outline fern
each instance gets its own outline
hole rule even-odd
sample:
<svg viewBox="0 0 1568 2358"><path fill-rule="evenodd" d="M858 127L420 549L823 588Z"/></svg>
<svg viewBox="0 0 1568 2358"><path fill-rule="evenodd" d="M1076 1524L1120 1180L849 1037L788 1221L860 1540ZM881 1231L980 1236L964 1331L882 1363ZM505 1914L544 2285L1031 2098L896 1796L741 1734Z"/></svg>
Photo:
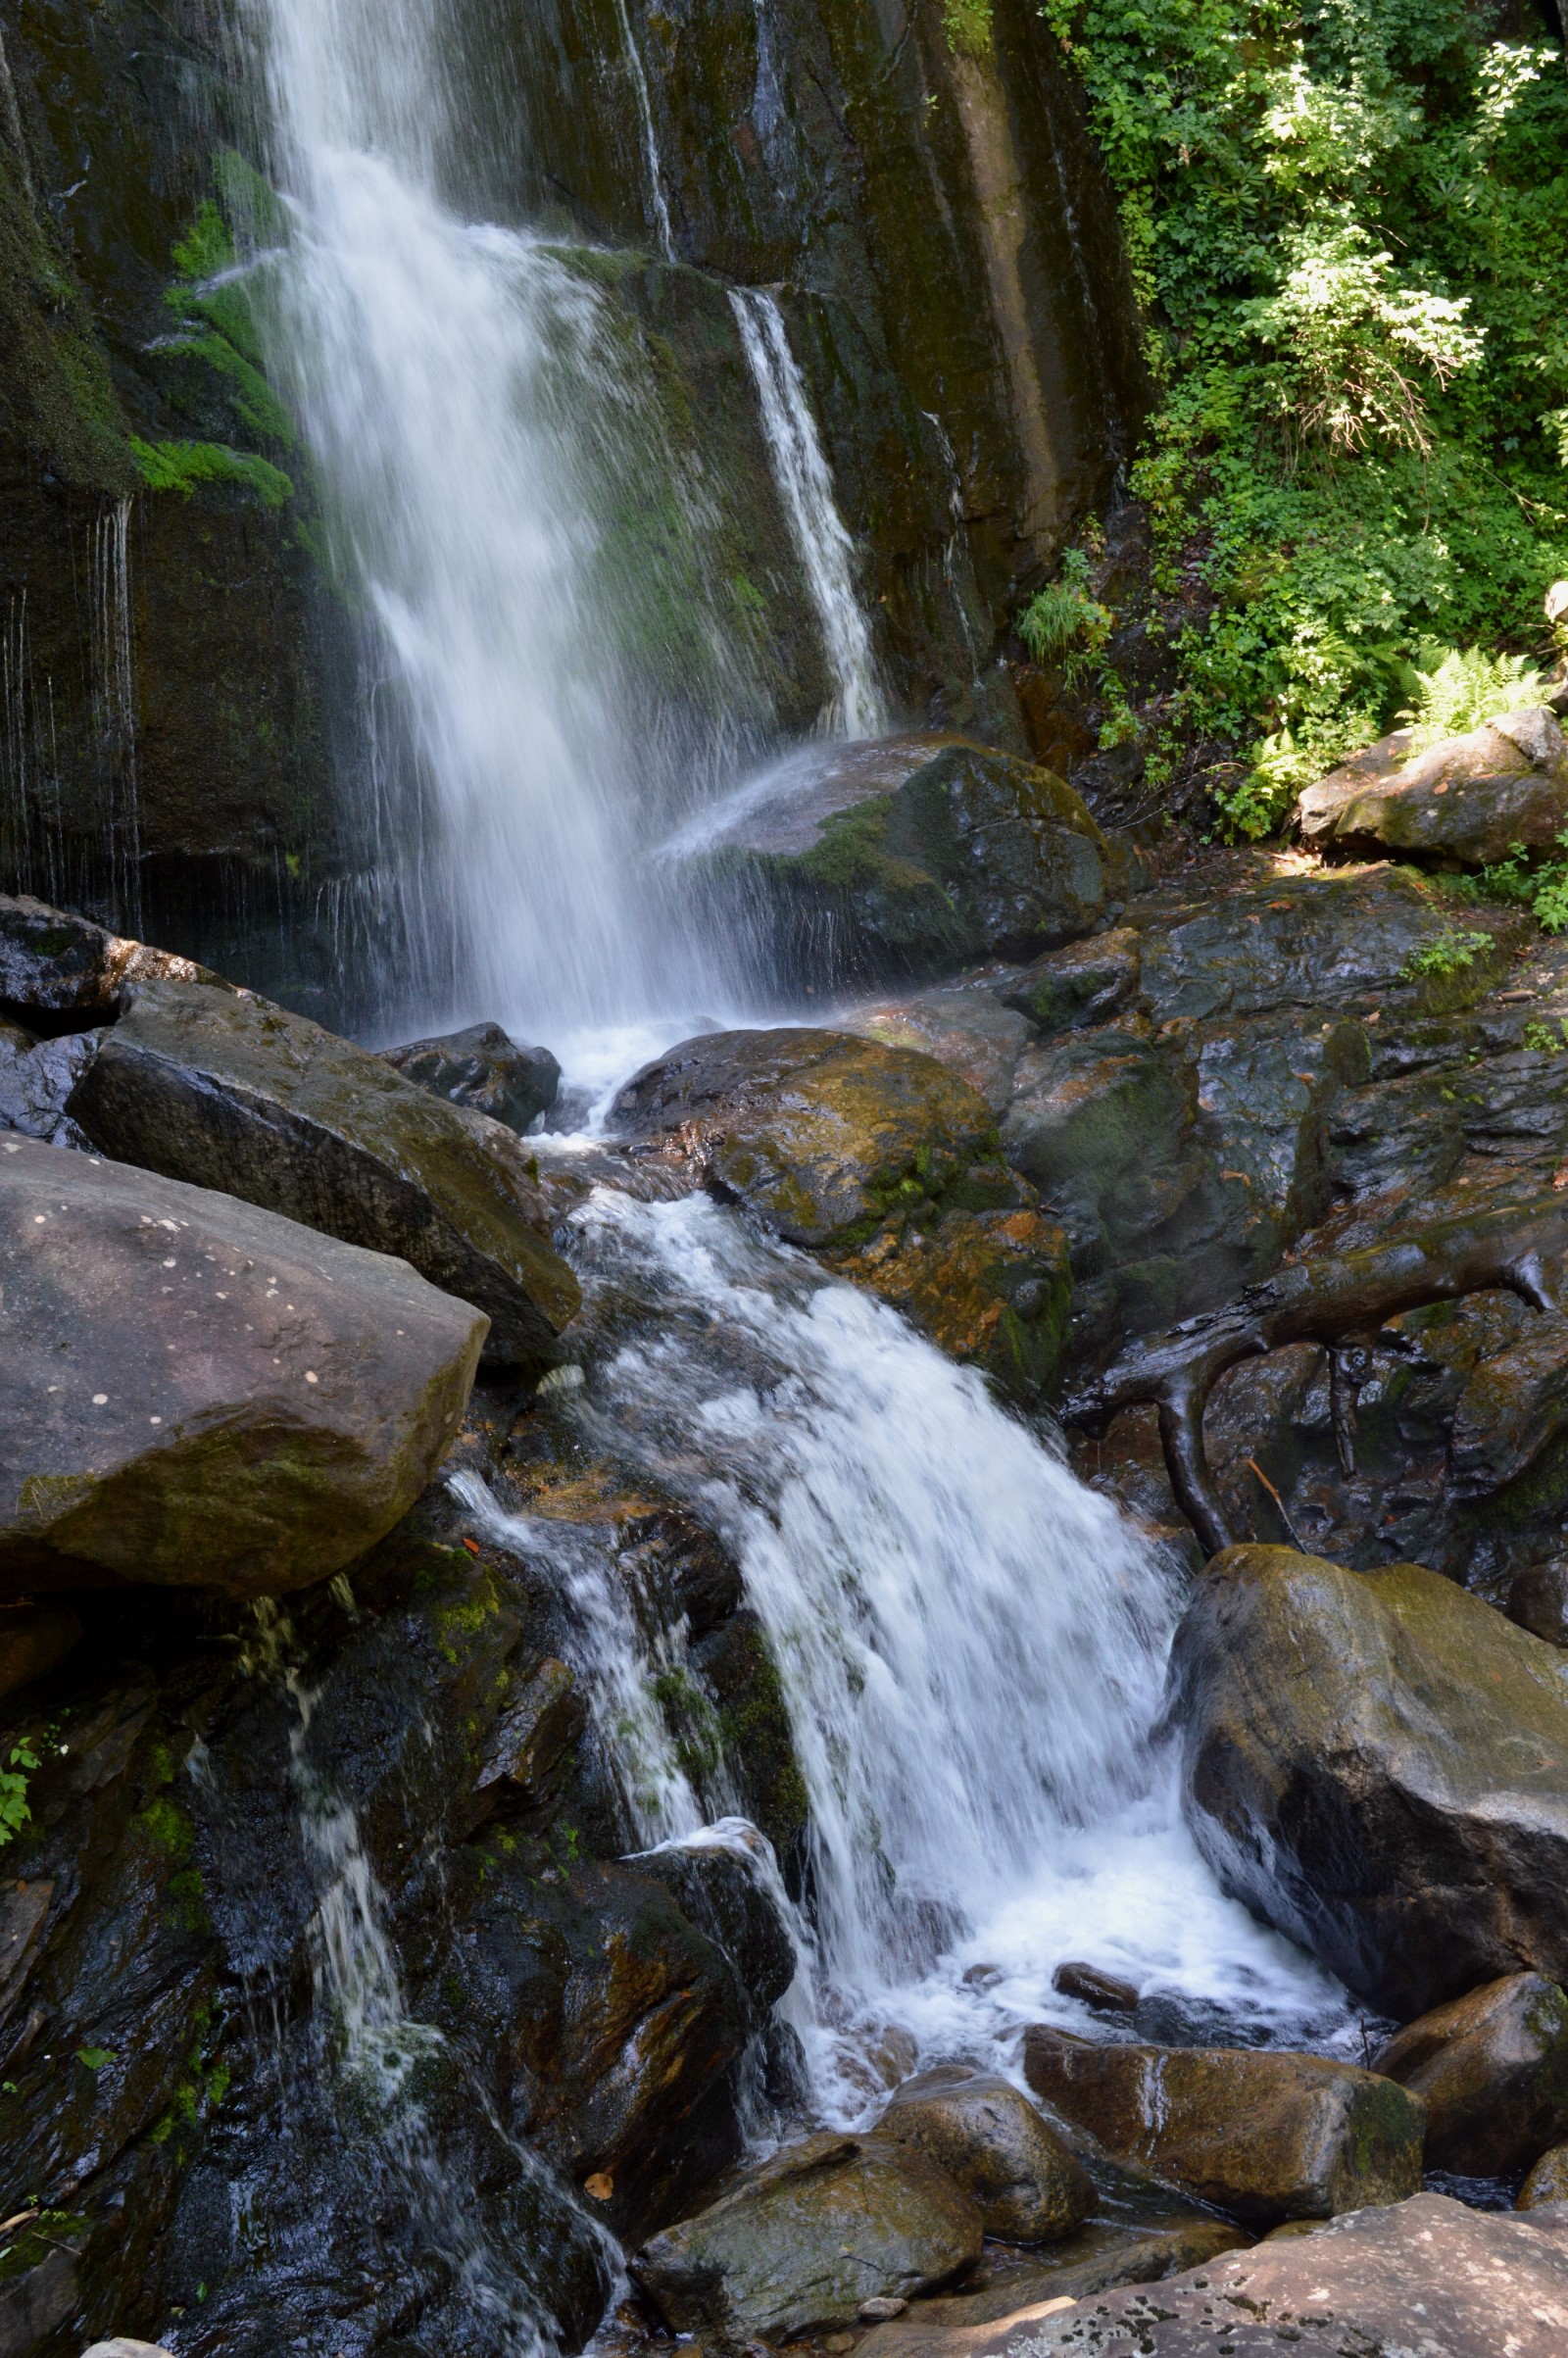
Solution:
<svg viewBox="0 0 1568 2358"><path fill-rule="evenodd" d="M1481 648L1446 649L1429 643L1420 650L1420 661L1408 671L1405 682L1412 703L1398 717L1412 730L1410 750L1413 754L1477 727L1490 718L1542 702L1548 688L1541 672L1520 656L1492 656Z"/></svg>

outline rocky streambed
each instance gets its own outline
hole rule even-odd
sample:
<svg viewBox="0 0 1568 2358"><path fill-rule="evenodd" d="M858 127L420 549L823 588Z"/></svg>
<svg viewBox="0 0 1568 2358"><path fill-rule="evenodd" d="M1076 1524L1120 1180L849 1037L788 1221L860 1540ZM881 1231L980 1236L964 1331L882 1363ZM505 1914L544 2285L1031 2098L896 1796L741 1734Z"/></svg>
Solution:
<svg viewBox="0 0 1568 2358"><path fill-rule="evenodd" d="M940 2353L1209 2348L1391 2348L1419 2298L1445 2351L1557 2350L1568 2310L1568 1388L1559 1289L1568 1241L1568 953L1437 870L1107 837L1066 788L986 750L905 741L796 830L699 848L703 884L819 966L813 1020L699 1033L630 1079L593 1140L550 1131L554 1061L486 1032L378 1057L189 963L27 901L2 901L0 1636L7 1881L0 1890L0 2349L52 2358L116 2333L189 2352L434 2353L648 2344ZM1139 1956L1130 1935L1082 1948L1062 1900L1033 2012L918 1858L920 1823L980 1851L1022 1840L996 1794L1089 1840L1123 1769L1129 1809L1178 1778L1192 1869L1296 1946L1267 1951L1317 1997L1294 2016ZM821 1429L830 1355L890 1464L880 1522L953 1451L974 1521L919 1608L954 1659L985 1613L983 1493L1024 1452L1039 1589L992 1646L968 1790L910 1815L860 1794L855 1726L949 1768L940 1661L909 1728L907 1657L883 1641L873 1522L848 1526L802 1436ZM804 1663L816 1589L782 1614L764 1554L822 1555L858 1531L832 1601L849 1700L825 1723ZM857 1982L837 1920L861 1891L881 1947ZM989 1750L1024 1748L1051 1720L1013 1784L990 1783ZM949 1976L948 2012L896 2000Z"/></svg>

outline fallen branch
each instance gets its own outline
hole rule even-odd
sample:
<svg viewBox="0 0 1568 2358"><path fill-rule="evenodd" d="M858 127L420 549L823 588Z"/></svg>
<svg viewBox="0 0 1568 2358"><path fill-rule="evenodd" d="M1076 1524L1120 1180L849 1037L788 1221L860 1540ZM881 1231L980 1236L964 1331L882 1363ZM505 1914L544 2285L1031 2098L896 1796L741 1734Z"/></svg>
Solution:
<svg viewBox="0 0 1568 2358"><path fill-rule="evenodd" d="M1305 1340L1333 1346L1348 1334L1374 1331L1399 1312L1491 1288L1507 1288L1539 1309L1558 1306L1547 1265L1568 1252L1568 1195L1554 1195L1517 1208L1437 1222L1412 1237L1346 1254L1288 1264L1224 1306L1131 1344L1102 1374L1064 1402L1065 1421L1100 1434L1122 1407L1144 1403L1156 1404L1164 1453L1176 1498L1210 1554L1236 1542L1207 1463L1202 1435L1203 1410L1218 1376L1243 1359Z"/></svg>

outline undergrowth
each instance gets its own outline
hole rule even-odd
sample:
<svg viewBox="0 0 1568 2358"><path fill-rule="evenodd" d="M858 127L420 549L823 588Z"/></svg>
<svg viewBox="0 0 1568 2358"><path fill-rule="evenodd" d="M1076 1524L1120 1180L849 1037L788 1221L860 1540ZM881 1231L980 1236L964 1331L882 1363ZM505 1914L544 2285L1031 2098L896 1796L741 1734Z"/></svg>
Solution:
<svg viewBox="0 0 1568 2358"><path fill-rule="evenodd" d="M1216 799L1234 831L1266 834L1301 786L1410 709L1415 666L1462 690L1446 652L1480 648L1545 657L1542 600L1568 566L1568 83L1548 0L1517 0L1516 14L1457 0L1045 0L1041 11L1082 81L1098 145L1116 192L1146 330L1155 406L1131 481L1153 526L1156 624L1174 641L1179 688L1163 716L1164 744L1207 744L1235 758ZM1068 617L1060 598L1023 617L1043 646Z"/></svg>

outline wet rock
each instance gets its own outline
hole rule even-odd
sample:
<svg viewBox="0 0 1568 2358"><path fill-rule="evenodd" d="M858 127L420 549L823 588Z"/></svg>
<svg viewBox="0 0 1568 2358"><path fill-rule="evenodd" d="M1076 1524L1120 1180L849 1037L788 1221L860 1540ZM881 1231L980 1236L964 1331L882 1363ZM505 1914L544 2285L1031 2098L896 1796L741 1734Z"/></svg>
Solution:
<svg viewBox="0 0 1568 2358"><path fill-rule="evenodd" d="M1091 1964L1068 1960L1055 1967L1051 1984L1058 1992L1076 1998L1097 2010L1114 2013L1131 2013L1137 2009L1140 1994L1136 1986L1121 1980Z"/></svg>
<svg viewBox="0 0 1568 2358"><path fill-rule="evenodd" d="M556 1339L581 1302L576 1281L548 1242L549 1212L520 1141L500 1124L432 1097L371 1055L250 994L159 980L130 983L122 994L122 1013L69 1101L68 1112L102 1151L171 1177L234 1195L352 1244L404 1257L431 1283L483 1310L491 1323L485 1351L492 1361L527 1365L549 1362Z"/></svg>
<svg viewBox="0 0 1568 2358"><path fill-rule="evenodd" d="M1044 956L1000 990L1003 1006L1021 1013L1031 1025L1046 1033L1092 1026L1114 1018L1135 1002L1140 982L1142 937L1135 928L1124 927Z"/></svg>
<svg viewBox="0 0 1568 2358"><path fill-rule="evenodd" d="M1511 2177L1568 2132L1568 1998L1557 1985L1530 1972L1506 1977L1434 2010L1402 2029L1375 2057L1375 2069L1420 2095L1427 2108L1426 2166L1473 2177Z"/></svg>
<svg viewBox="0 0 1568 2358"><path fill-rule="evenodd" d="M18 1605L0 1609L0 1697L32 1684L62 1663L81 1641L82 1627L78 1616L67 1605Z"/></svg>
<svg viewBox="0 0 1568 2358"><path fill-rule="evenodd" d="M1063 1242L1054 1224L1042 1218L1032 1196L998 1158L990 1109L968 1085L929 1056L849 1034L801 1029L714 1034L683 1044L633 1077L611 1109L613 1128L693 1163L715 1192L744 1204L788 1241L822 1253L843 1275L896 1302L956 1355L972 1360L1026 1397L1054 1384L1059 1367L1069 1291Z"/></svg>
<svg viewBox="0 0 1568 2358"><path fill-rule="evenodd" d="M16 1025L0 1022L0 1125L50 1143L78 1147L85 1143L81 1133L66 1114L65 1107L79 1076L97 1053L96 1035L69 1034L58 1038L39 1040Z"/></svg>
<svg viewBox="0 0 1568 2358"><path fill-rule="evenodd" d="M517 1046L498 1023L480 1023L460 1032L382 1052L384 1060L420 1087L455 1104L469 1106L520 1134L556 1103L562 1067L547 1048Z"/></svg>
<svg viewBox="0 0 1568 2358"><path fill-rule="evenodd" d="M794 1938L784 1912L784 1890L770 1844L758 1829L742 1820L731 1819L635 1857L638 1870L668 1888L688 1921L720 1946L735 1965L760 2018L791 1989L799 1963Z"/></svg>
<svg viewBox="0 0 1568 2358"><path fill-rule="evenodd" d="M760 912L785 967L824 989L882 975L943 973L987 957L1022 958L1089 933L1124 885L1128 860L1102 834L1078 795L1051 772L962 738L917 735L808 751L781 765L772 793L751 790L702 845L701 867L714 892Z"/></svg>
<svg viewBox="0 0 1568 2358"><path fill-rule="evenodd" d="M1516 2208L1523 2210L1539 2209L1551 2205L1568 2205L1568 2142L1554 2146L1539 2157L1524 2179L1516 2202Z"/></svg>
<svg viewBox="0 0 1568 2358"><path fill-rule="evenodd" d="M986 988L963 989L930 990L845 1010L836 1020L848 1029L895 1048L906 1048L931 1056L954 1071L983 1098L998 1120L1009 1105L1018 1060L1031 1036L1027 1019Z"/></svg>
<svg viewBox="0 0 1568 2358"><path fill-rule="evenodd" d="M582 1731L587 1716L572 1672L561 1661L546 1657L500 1716L476 1779L475 1794L493 1807L505 1798L522 1807L535 1807L544 1796L552 1775Z"/></svg>
<svg viewBox="0 0 1568 2358"><path fill-rule="evenodd" d="M1554 1556L1543 1562L1528 1566L1513 1579L1507 1597L1507 1617L1537 1637L1559 1647L1568 1647L1568 1557Z"/></svg>
<svg viewBox="0 0 1568 2358"><path fill-rule="evenodd" d="M949 2065L922 2073L900 2088L876 2126L875 2135L920 2150L979 2203L986 2234L1013 2242L1033 2243L1059 2240L1081 2224L1094 2206L1094 2187L1083 2166L1016 2088L999 2076Z"/></svg>
<svg viewBox="0 0 1568 2358"><path fill-rule="evenodd" d="M1248 2252L1226 2255L1160 2284L1156 2293L1125 2288L1030 2325L1025 2334L1005 2328L967 2349L966 2358L1210 2358L1217 2346L1242 2358L1296 2358L1307 2347L1357 2358L1396 2358L1413 2347L1446 2358L1556 2358L1568 2317L1568 2214L1485 2214L1439 2195L1419 2194L1405 2202L1366 2209L1302 2236L1264 2241Z"/></svg>
<svg viewBox="0 0 1568 2358"><path fill-rule="evenodd" d="M153 2344L123 2336L117 2336L110 2340L94 2343L82 2358L172 2358L172 2354L163 2344Z"/></svg>
<svg viewBox="0 0 1568 2358"><path fill-rule="evenodd" d="M1321 2218L1415 2192L1421 2185L1424 2107L1391 2080L1314 2055L1229 2049L1096 2043L1047 2026L1033 2026L1024 2036L1024 2071L1030 2085L1050 2107L1091 2133L1106 2149L1217 2208L1262 2224L1295 2217Z"/></svg>
<svg viewBox="0 0 1568 2358"><path fill-rule="evenodd" d="M0 1001L38 1033L79 1029L113 1016L122 987L129 981L162 978L196 981L227 989L191 960L111 933L91 921L24 896L0 896Z"/></svg>
<svg viewBox="0 0 1568 2358"><path fill-rule="evenodd" d="M1408 729L1386 737L1301 795L1296 810L1302 840L1319 848L1380 849L1455 859L1476 866L1502 860L1516 843L1538 852L1553 846L1568 816L1568 748L1554 712L1540 706L1508 713L1412 756Z"/></svg>
<svg viewBox="0 0 1568 2358"><path fill-rule="evenodd" d="M1196 1586L1173 1647L1165 1715L1182 1747L1185 1809L1199 1844L1228 1890L1320 1957L1361 1996L1406 2018L1503 1975L1533 1969L1559 1983L1568 1972L1568 1666L1557 1652L1442 1576L1408 1563L1363 1574L1288 1548L1250 1546L1224 1550Z"/></svg>
<svg viewBox="0 0 1568 2358"><path fill-rule="evenodd" d="M195 1584L249 1597L309 1586L364 1553L411 1507L458 1428L485 1329L480 1314L431 1288L402 1262L341 1244L232 1199L85 1155L10 1138L0 1142L0 1247L9 1345L0 1379L0 1575L12 1590L39 1579Z"/></svg>
<svg viewBox="0 0 1568 2358"><path fill-rule="evenodd" d="M1455 1407L1451 1430L1449 1479L1452 1495L1460 1500L1488 1496L1524 1472L1568 1422L1568 1315L1544 1310L1534 1317L1516 1343L1476 1366Z"/></svg>
<svg viewBox="0 0 1568 2358"><path fill-rule="evenodd" d="M652 2239L630 2263L635 2283L669 2328L732 2347L756 2338L777 2343L812 2331L854 2325L862 2302L881 2295L907 2299L949 2282L979 2257L984 2235L979 2208L949 2177L920 2154L881 2141L821 2132L748 2173L743 2183L710 2209Z"/></svg>

